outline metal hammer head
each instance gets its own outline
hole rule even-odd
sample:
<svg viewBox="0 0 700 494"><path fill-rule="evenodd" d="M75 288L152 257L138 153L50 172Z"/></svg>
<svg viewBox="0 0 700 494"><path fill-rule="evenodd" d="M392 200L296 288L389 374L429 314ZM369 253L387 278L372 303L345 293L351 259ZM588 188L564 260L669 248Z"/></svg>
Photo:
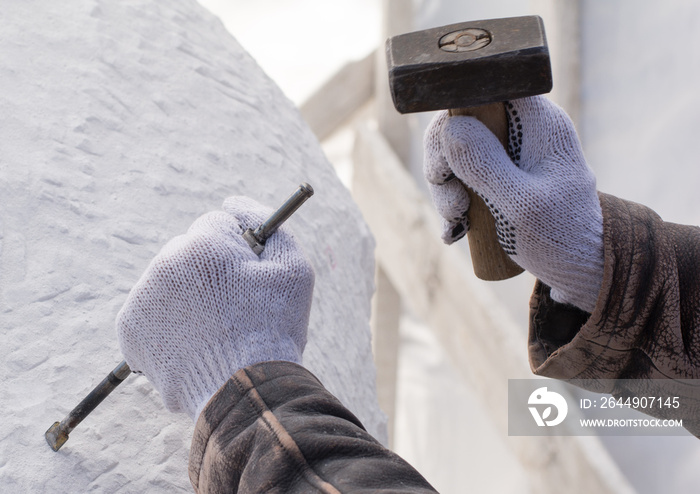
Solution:
<svg viewBox="0 0 700 494"><path fill-rule="evenodd" d="M549 54L542 20L538 15L460 23L401 35L390 38L386 45L390 87L396 109L403 113L470 107L546 93L553 87Z"/></svg>

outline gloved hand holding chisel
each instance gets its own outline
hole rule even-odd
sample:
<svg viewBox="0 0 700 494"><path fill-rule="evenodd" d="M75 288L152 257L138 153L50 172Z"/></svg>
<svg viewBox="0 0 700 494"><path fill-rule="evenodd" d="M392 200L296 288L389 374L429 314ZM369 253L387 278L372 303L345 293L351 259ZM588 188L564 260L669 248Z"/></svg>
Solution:
<svg viewBox="0 0 700 494"><path fill-rule="evenodd" d="M266 242L260 257L255 254L242 235L246 229L259 226L272 212L251 199L237 197L226 199L223 211L209 213L199 218L186 233L171 240L154 259L132 290L117 317L117 331L122 352L131 369L143 373L159 392L169 411L185 412L194 420L211 397L237 370L260 362L278 360L300 363L305 345L314 280L312 267L289 230L283 226Z"/></svg>

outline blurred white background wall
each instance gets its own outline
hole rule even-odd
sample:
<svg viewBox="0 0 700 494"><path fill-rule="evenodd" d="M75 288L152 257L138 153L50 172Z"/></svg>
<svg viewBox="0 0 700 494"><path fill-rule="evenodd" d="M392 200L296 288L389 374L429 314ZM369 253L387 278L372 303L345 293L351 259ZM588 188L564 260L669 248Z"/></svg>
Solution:
<svg viewBox="0 0 700 494"><path fill-rule="evenodd" d="M254 2L247 0L198 0L201 4L219 17L227 28L278 84L291 100L300 105L320 85L344 64L348 61L361 58L376 48L380 37L380 23L381 1L377 0L270 0Z"/></svg>

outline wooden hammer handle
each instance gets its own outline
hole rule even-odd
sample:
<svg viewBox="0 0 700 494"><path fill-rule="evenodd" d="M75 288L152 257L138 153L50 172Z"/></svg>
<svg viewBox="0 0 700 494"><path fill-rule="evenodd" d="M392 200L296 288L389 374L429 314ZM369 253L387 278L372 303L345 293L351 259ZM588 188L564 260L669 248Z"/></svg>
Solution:
<svg viewBox="0 0 700 494"><path fill-rule="evenodd" d="M478 278L488 281L495 281L509 279L523 272L523 268L517 265L502 249L498 240L495 221L487 205L474 191L467 187L470 201L468 216L470 227L468 234L468 239L474 272ZM507 150L508 140L508 125L505 107L502 102L478 107L455 109L450 110L450 115L456 115L473 116L482 122L500 141Z"/></svg>

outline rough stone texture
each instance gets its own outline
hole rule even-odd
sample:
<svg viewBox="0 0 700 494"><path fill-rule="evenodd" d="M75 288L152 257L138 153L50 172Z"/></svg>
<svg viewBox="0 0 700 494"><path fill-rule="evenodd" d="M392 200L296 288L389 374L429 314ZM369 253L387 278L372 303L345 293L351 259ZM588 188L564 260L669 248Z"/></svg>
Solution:
<svg viewBox="0 0 700 494"><path fill-rule="evenodd" d="M289 221L315 266L317 277L305 363L365 424L371 433L385 441L385 419L377 407L368 323L373 282L373 240L359 212L294 107L214 17L192 0L151 1L145 0L55 2L38 0L4 3L0 75L0 265L0 325L3 335L0 375L0 489L4 492L190 492L186 466L192 426L186 416L167 413L147 380L133 376L75 430L60 453L52 452L43 439L45 429L64 415L121 360L112 323L129 290L152 257L169 238L183 232L198 215L218 208L228 195L245 194L274 208L304 180L314 185L317 194Z"/></svg>

